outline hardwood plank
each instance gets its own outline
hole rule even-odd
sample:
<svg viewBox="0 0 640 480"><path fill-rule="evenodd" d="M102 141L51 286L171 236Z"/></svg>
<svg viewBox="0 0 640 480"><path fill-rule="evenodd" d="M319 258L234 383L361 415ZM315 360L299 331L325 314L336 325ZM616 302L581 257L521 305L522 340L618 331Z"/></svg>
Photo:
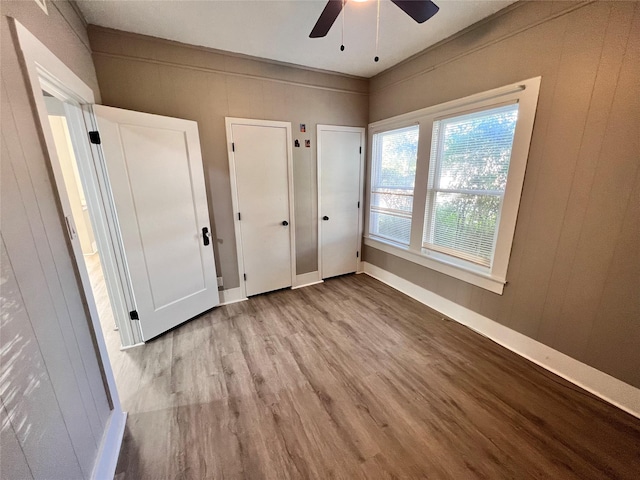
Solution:
<svg viewBox="0 0 640 480"><path fill-rule="evenodd" d="M137 349L113 352L114 363L130 361L134 382L126 379L128 369L116 369L117 382L130 389L123 406L130 414L117 472L116 479L208 478L347 478L635 478L640 468L640 421L387 286L365 275L350 275L298 290L285 290L258 296L241 303L218 308Z"/></svg>

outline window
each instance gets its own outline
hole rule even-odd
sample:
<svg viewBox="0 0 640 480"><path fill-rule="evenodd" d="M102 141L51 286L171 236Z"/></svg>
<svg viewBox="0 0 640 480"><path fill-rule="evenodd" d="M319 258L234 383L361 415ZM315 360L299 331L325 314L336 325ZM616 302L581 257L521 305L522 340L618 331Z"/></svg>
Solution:
<svg viewBox="0 0 640 480"><path fill-rule="evenodd" d="M501 207L506 186L514 134L518 115L518 103L434 121L433 127L423 239L423 247L437 251L487 267L491 267L495 246L495 242Z"/></svg>
<svg viewBox="0 0 640 480"><path fill-rule="evenodd" d="M540 81L540 77L371 124L372 145L371 174L369 193L369 223L366 244L501 294L506 276L535 114ZM425 149L418 151L418 140L422 136Z"/></svg>
<svg viewBox="0 0 640 480"><path fill-rule="evenodd" d="M404 245L409 245L411 229L411 224L419 129L417 125L374 135L374 148L370 202L370 225L372 234L391 240Z"/></svg>

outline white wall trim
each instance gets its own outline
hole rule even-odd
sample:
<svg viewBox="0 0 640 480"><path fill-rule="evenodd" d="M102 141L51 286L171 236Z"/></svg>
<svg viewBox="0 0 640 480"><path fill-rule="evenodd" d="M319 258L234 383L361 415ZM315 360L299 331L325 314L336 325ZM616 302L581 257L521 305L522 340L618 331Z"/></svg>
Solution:
<svg viewBox="0 0 640 480"><path fill-rule="evenodd" d="M237 288L228 289L219 291L220 302L219 306L245 301L248 299L244 294L241 287L235 287Z"/></svg>
<svg viewBox="0 0 640 480"><path fill-rule="evenodd" d="M323 283L323 281L320 277L320 271L314 271L303 274L296 275L296 279L295 284L291 289L295 289L304 287L309 286L314 284Z"/></svg>
<svg viewBox="0 0 640 480"><path fill-rule="evenodd" d="M488 274L460 268L459 266L448 264L441 260L436 260L427 256L429 253L424 254L413 251L406 247L369 236L364 236L364 244L370 247L423 266L439 272L485 289L497 294L502 295L506 281L496 278Z"/></svg>
<svg viewBox="0 0 640 480"><path fill-rule="evenodd" d="M104 433L91 478L97 480L114 478L125 429L127 413L113 410Z"/></svg>
<svg viewBox="0 0 640 480"><path fill-rule="evenodd" d="M131 344L133 345L122 346L118 349L121 351L123 351L146 345L145 344L145 342L138 342L140 343Z"/></svg>
<svg viewBox="0 0 640 480"><path fill-rule="evenodd" d="M369 275L456 321L489 338L495 342L574 384L613 405L640 419L640 389L632 386L509 328L423 288L370 263L364 262L364 272Z"/></svg>

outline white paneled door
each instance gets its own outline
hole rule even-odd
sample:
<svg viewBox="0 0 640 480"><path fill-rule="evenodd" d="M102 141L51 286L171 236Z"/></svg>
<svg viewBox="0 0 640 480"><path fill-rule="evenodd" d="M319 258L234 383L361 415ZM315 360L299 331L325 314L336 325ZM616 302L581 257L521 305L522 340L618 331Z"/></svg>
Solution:
<svg viewBox="0 0 640 480"><path fill-rule="evenodd" d="M241 280L244 284L246 296L250 296L292 286L294 259L293 250L294 240L290 159L290 124L283 122L255 121L240 119L227 119L227 134L231 143L230 164L234 194L236 230L240 260L239 264Z"/></svg>
<svg viewBox="0 0 640 480"><path fill-rule="evenodd" d="M362 128L318 125L318 171L320 256L321 274L323 279L357 271L360 252L362 184L364 129Z"/></svg>
<svg viewBox="0 0 640 480"><path fill-rule="evenodd" d="M209 216L197 124L191 121L95 105L94 110L117 216L138 317L144 340L148 340L219 304L213 248L210 237Z"/></svg>

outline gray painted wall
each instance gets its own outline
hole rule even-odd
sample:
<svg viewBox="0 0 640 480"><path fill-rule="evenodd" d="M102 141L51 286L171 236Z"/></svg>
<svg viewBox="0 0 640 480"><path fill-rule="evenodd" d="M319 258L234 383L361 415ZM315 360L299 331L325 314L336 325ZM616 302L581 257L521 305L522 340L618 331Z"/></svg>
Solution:
<svg viewBox="0 0 640 480"><path fill-rule="evenodd" d="M640 79L640 2L597 2L588 4L571 2L526 2L516 5L370 80L370 122L540 75L542 79L538 108L504 295L500 296L369 247L365 249L363 259L556 349L636 387L640 387Z"/></svg>
<svg viewBox="0 0 640 480"><path fill-rule="evenodd" d="M2 313L0 339L0 395L2 418L0 445L2 478L88 478L91 473L110 412L109 399L102 380L101 368L66 234L37 117L34 113L25 81L21 71L8 17L14 17L44 43L98 94L97 83L84 24L67 2L48 2L48 16L33 2L1 1L1 133L1 183L0 300Z"/></svg>
<svg viewBox="0 0 640 480"><path fill-rule="evenodd" d="M258 119L289 121L293 123L293 138L300 140L301 147L293 149L297 274L317 271L317 221L316 124L366 126L368 115L368 80L315 71L158 39L150 37L90 26L89 34L104 105L194 120L198 122L208 192L218 274L222 276L226 289L239 286L225 125L225 116ZM299 131L300 123L306 124L306 134ZM305 139L311 139L311 148L305 148Z"/></svg>
<svg viewBox="0 0 640 480"><path fill-rule="evenodd" d="M300 274L315 269L315 123L358 125L542 74L542 90L505 295L498 296L369 248L364 252L365 259L640 388L640 254L639 95L640 6L634 3L606 2L584 6L573 3L538 2L516 6L370 81L326 74L104 31L92 31L95 62L107 104L197 120L200 125L221 267L228 288L237 285L223 116L278 119L307 124L307 134L293 137L312 140L313 149L295 151ZM48 17L32 2L1 2L2 93L0 295L2 307L0 396L2 421L0 441L3 478L86 478L93 463L109 408L47 161L6 17L16 17L99 94L84 23L66 2L49 3Z"/></svg>

